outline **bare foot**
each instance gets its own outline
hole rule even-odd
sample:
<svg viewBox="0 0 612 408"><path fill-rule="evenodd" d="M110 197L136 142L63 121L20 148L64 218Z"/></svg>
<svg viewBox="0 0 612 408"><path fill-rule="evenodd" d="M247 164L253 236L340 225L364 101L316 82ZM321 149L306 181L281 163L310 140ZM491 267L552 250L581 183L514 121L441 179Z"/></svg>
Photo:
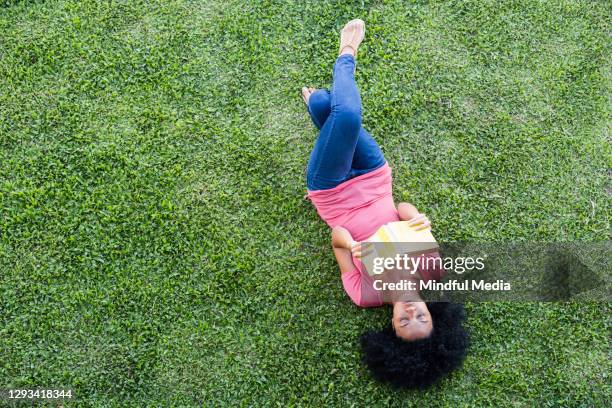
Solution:
<svg viewBox="0 0 612 408"><path fill-rule="evenodd" d="M363 20L359 19L355 19L348 22L341 31L339 55L350 54L356 57L357 50L365 35L365 24Z"/></svg>
<svg viewBox="0 0 612 408"><path fill-rule="evenodd" d="M313 87L303 87L301 90L301 94L304 102L307 106L308 105L309 99L312 93L314 93L317 89Z"/></svg>

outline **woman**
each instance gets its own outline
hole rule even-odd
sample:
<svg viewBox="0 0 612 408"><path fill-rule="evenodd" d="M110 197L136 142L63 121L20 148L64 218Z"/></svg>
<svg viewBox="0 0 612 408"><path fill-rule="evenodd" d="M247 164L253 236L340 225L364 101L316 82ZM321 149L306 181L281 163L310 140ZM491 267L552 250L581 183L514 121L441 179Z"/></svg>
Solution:
<svg viewBox="0 0 612 408"><path fill-rule="evenodd" d="M396 207L393 201L391 170L375 140L361 125L361 98L354 79L357 51L365 33L365 24L361 19L355 19L346 24L341 33L339 54L334 65L332 90L303 88L302 95L314 124L320 131L307 165L307 179L308 197L313 203L322 219L332 228L332 245L340 270L344 289L355 304L362 307L374 307L384 305L361 262L361 243L376 232L380 226L390 222L402 220L417 228L431 228L428 218L409 203L401 203ZM464 318L463 308L459 305L447 303L424 303L416 292L392 301L393 315L390 324L381 331L365 332L361 338L364 361L377 378L398 386L422 388L430 385L460 365L465 357L468 339L461 323ZM425 279L435 278L430 272L421 270L420 275Z"/></svg>

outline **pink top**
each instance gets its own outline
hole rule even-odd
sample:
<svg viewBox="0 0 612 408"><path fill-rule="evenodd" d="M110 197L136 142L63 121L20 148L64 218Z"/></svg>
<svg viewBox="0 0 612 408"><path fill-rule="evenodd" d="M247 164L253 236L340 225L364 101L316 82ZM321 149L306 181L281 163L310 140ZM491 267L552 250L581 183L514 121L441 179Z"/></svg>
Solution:
<svg viewBox="0 0 612 408"><path fill-rule="evenodd" d="M386 162L381 168L348 180L331 189L308 191L308 197L314 204L320 217L332 228L338 225L342 226L348 230L356 241L363 241L375 233L379 227L387 223L400 220L399 215L393 201L391 169ZM365 271L361 261L353 257L353 262L356 266L355 270L342 274L342 280L345 291L355 304L362 307L373 307L382 305L382 301L373 286L373 281Z"/></svg>
<svg viewBox="0 0 612 408"><path fill-rule="evenodd" d="M391 222L400 220L399 215L393 201L391 169L386 162L381 168L348 180L331 189L308 191L308 197L314 204L320 217L332 228L339 225L347 229L356 241L363 241L375 233L381 225Z"/></svg>
<svg viewBox="0 0 612 408"><path fill-rule="evenodd" d="M400 220L399 214L395 206L392 195L392 184L391 169L387 162L381 168L348 180L331 189L321 190L308 190L307 196L314 204L320 217L332 228L339 225L347 229L356 241L362 241L370 237L384 224ZM383 304L378 292L373 288L373 280L367 273L361 261L353 257L353 263L357 266L355 270L342 274L342 280L345 291L354 303L361 307L375 307ZM431 279L433 275L421 270L422 279ZM433 256L439 256L436 252Z"/></svg>

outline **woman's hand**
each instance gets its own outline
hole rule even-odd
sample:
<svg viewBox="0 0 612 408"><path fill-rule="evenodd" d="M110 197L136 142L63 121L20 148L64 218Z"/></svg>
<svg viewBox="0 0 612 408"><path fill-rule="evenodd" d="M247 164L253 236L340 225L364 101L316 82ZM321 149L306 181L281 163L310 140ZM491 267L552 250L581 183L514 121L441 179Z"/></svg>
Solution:
<svg viewBox="0 0 612 408"><path fill-rule="evenodd" d="M362 246L361 242L353 241L352 241L349 248L352 254L355 258L361 258L362 254Z"/></svg>
<svg viewBox="0 0 612 408"><path fill-rule="evenodd" d="M343 227L337 226L332 229L332 246L335 248L340 248L345 249L350 251L353 257L360 258L370 253L370 251L364 251L364 243L355 241L349 231Z"/></svg>
<svg viewBox="0 0 612 408"><path fill-rule="evenodd" d="M421 230L429 228L431 228L431 223L427 216L425 214L419 213L419 214L412 218L408 220L408 226L413 227L415 227L415 230Z"/></svg>
<svg viewBox="0 0 612 408"><path fill-rule="evenodd" d="M360 259L369 255L373 252L374 248L373 249L373 244L367 241L363 242L359 242L353 241L350 247L351 252L354 257Z"/></svg>
<svg viewBox="0 0 612 408"><path fill-rule="evenodd" d="M403 221L407 221L412 219L420 214L417 208L413 205L409 203L405 202L402 202L397 205L398 214L401 220Z"/></svg>

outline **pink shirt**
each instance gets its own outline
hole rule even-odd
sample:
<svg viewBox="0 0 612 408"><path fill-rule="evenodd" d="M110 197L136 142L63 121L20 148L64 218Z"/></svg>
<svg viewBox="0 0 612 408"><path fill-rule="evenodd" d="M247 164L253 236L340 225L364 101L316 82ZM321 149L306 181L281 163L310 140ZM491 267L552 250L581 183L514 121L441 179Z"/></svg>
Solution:
<svg viewBox="0 0 612 408"><path fill-rule="evenodd" d="M332 228L339 225L347 229L356 241L362 241L370 237L384 224L400 220L392 195L392 184L391 169L387 162L380 168L348 180L331 189L308 191L307 196L314 204L320 217ZM353 257L353 262L356 267L353 271L341 274L344 290L355 304L361 307L375 307L383 304L378 293L373 286L373 280L367 273L361 261ZM424 279L431 279L432 275L424 271L420 271Z"/></svg>
<svg viewBox="0 0 612 408"><path fill-rule="evenodd" d="M391 169L386 162L381 168L348 180L331 189L308 191L308 197L314 204L320 217L332 228L338 225L342 226L348 230L356 241L363 241L375 233L379 227L387 223L400 220L399 215L393 201ZM350 272L342 274L342 280L345 291L355 304L362 307L373 307L382 305L379 295L373 287L373 282L358 259L353 258L356 269Z"/></svg>
<svg viewBox="0 0 612 408"><path fill-rule="evenodd" d="M399 215L393 201L391 169L386 162L381 168L348 180L331 189L308 191L308 197L314 204L320 217L332 228L339 225L347 229L356 241L363 241L375 233L381 225L394 221L400 221Z"/></svg>

